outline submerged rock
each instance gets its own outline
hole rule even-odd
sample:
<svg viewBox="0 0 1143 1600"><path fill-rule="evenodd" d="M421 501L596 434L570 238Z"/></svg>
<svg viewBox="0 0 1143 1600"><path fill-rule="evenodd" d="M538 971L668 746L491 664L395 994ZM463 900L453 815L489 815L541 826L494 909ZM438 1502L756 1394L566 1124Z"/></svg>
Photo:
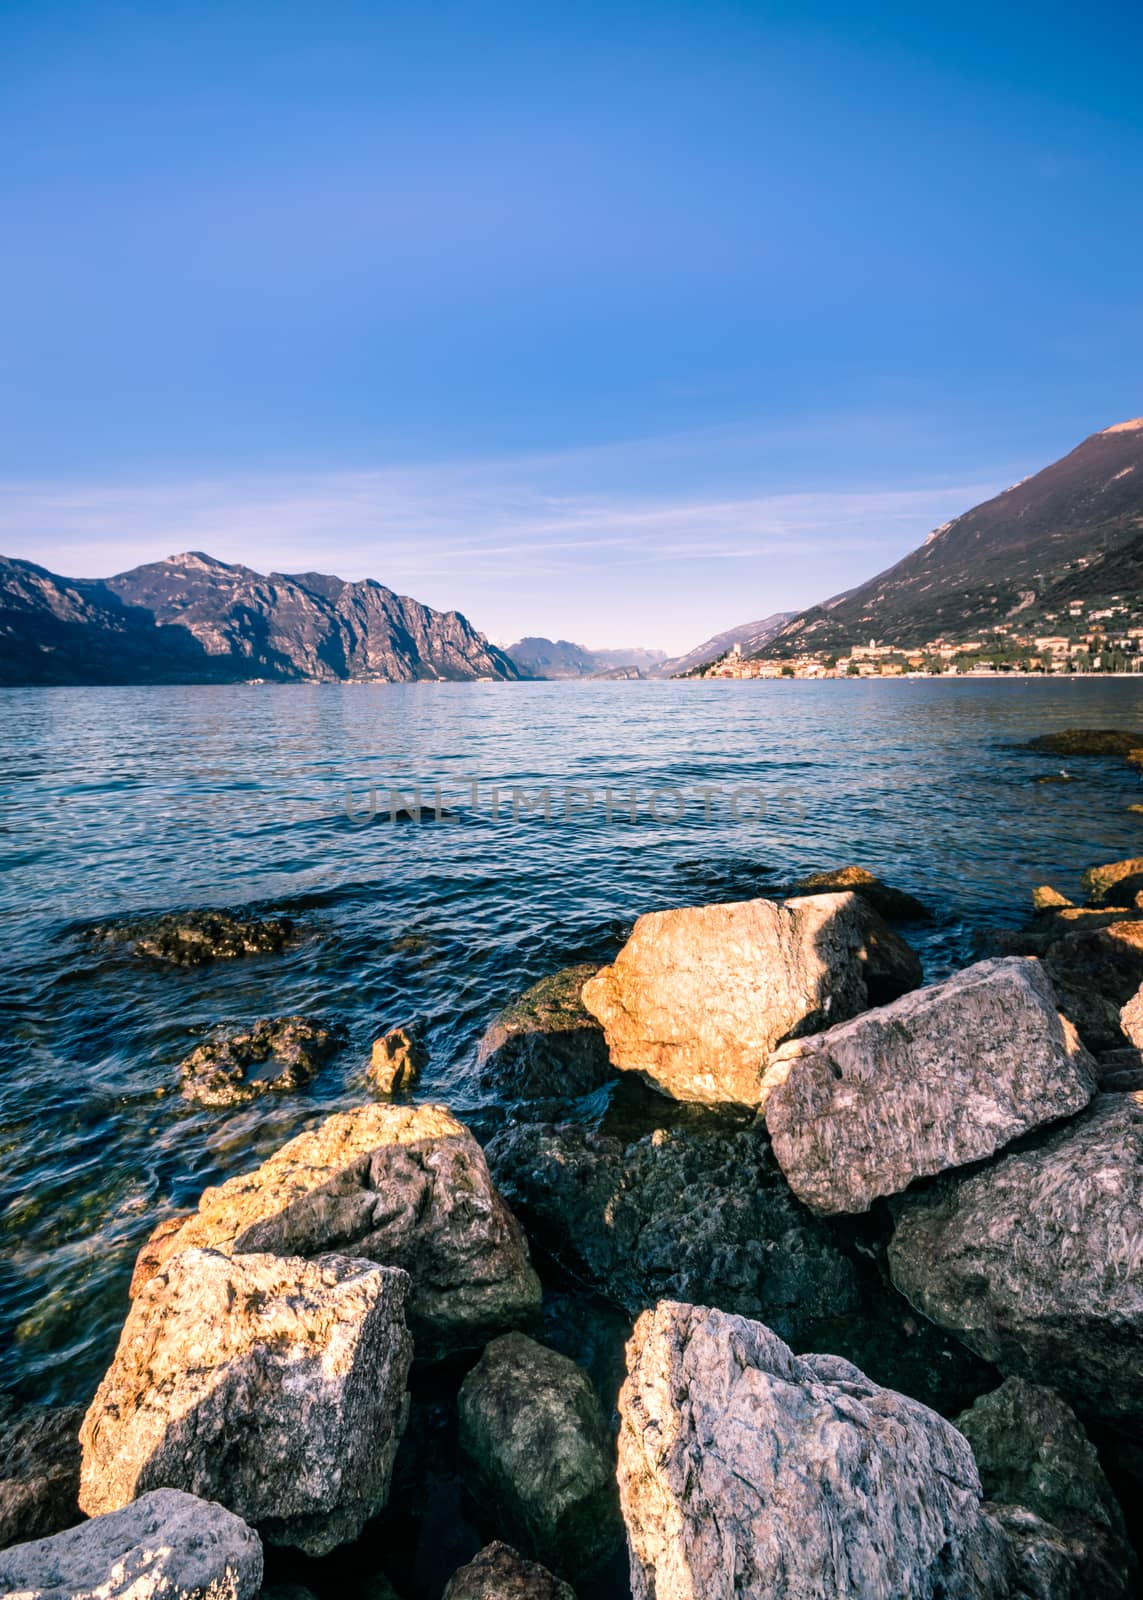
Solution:
<svg viewBox="0 0 1143 1600"><path fill-rule="evenodd" d="M205 910L194 910L96 926L91 936L100 941L129 944L136 954L171 965L194 966L217 960L280 952L297 939L296 925L288 918L268 918L252 914Z"/></svg>
<svg viewBox="0 0 1143 1600"><path fill-rule="evenodd" d="M855 1270L826 1227L814 1219L793 1196L761 1128L720 1131L661 1129L629 1143L572 1124L514 1126L494 1138L487 1151L498 1183L564 1265L633 1315L663 1297L688 1297L766 1318L792 1338L802 1337L821 1320L856 1310L859 1300Z"/></svg>
<svg viewBox="0 0 1143 1600"><path fill-rule="evenodd" d="M1127 859L1090 868L1084 872L1082 881L1089 906L1135 907L1137 895L1143 890L1143 857Z"/></svg>
<svg viewBox="0 0 1143 1600"><path fill-rule="evenodd" d="M858 1014L874 999L886 999L915 987L921 978L920 962L906 944L854 893L796 898L781 905L764 899L651 913L638 918L631 938L612 964L583 986L583 1003L603 1024L612 1061L619 1069L636 1072L654 1087L673 1098L709 1103L757 1104L761 1074L771 1051L782 1041Z"/></svg>
<svg viewBox="0 0 1143 1600"><path fill-rule="evenodd" d="M387 1095L407 1091L421 1074L427 1064L428 1056L422 1040L420 1028L415 1024L408 1027L398 1027L391 1029L373 1043L370 1064L366 1074L367 1080L373 1088Z"/></svg>
<svg viewBox="0 0 1143 1600"><path fill-rule="evenodd" d="M129 1505L50 1538L15 1546L0 1553L0 1592L24 1600L253 1600L260 1589L263 1569L261 1545L256 1534L237 1516L221 1506L171 1488L146 1493Z"/></svg>
<svg viewBox="0 0 1143 1600"><path fill-rule="evenodd" d="M1143 735L1125 730L1111 729L1067 729L1032 738L1023 748L1064 756L1126 756L1143 742Z"/></svg>
<svg viewBox="0 0 1143 1600"><path fill-rule="evenodd" d="M622 1532L615 1486L613 1441L602 1407L586 1373L570 1359L516 1332L492 1341L462 1384L459 1397L459 1445L467 1483L488 1521L528 1555L565 1574L586 1573L621 1542Z"/></svg>
<svg viewBox="0 0 1143 1600"><path fill-rule="evenodd" d="M201 1044L184 1059L180 1068L182 1094L187 1098L209 1107L232 1107L246 1105L264 1093L296 1092L312 1081L340 1043L339 1031L298 1015L259 1021L246 1032L218 1034Z"/></svg>
<svg viewBox="0 0 1143 1600"><path fill-rule="evenodd" d="M506 1099L574 1098L594 1091L614 1076L602 1027L582 1001L582 986L600 970L592 964L582 964L559 971L530 987L499 1014L481 1039L477 1060L478 1074L483 1087Z"/></svg>
<svg viewBox="0 0 1143 1600"><path fill-rule="evenodd" d="M798 1356L761 1323L698 1307L665 1302L640 1317L628 1348L628 1376L620 1395L619 1488L628 1535L634 1600L772 1600L778 1596L831 1600L991 1600L1010 1595L1011 1542L1000 1525L983 1507L980 1481L969 1444L948 1422L912 1399L874 1384L851 1364L834 1356Z"/></svg>
<svg viewBox="0 0 1143 1600"><path fill-rule="evenodd" d="M507 1544L497 1540L483 1549L465 1566L456 1572L444 1591L442 1600L575 1600L575 1593L569 1585L557 1578L539 1563L525 1559Z"/></svg>
<svg viewBox="0 0 1143 1600"><path fill-rule="evenodd" d="M470 1133L444 1106L375 1105L332 1116L286 1144L257 1169L204 1192L197 1212L164 1240L146 1247L152 1261L191 1247L309 1257L335 1251L406 1269L414 1279L408 1313L419 1357L479 1344L493 1334L527 1323L538 1313L541 1295L523 1232L492 1184L484 1154Z"/></svg>
<svg viewBox="0 0 1143 1600"><path fill-rule="evenodd" d="M119 1509L150 1488L171 1487L223 1502L275 1544L287 1544L317 1556L353 1539L386 1502L392 1467L408 1412L407 1379L413 1351L403 1314L410 1281L403 1272L332 1254L315 1261L192 1249L173 1257L138 1295L124 1327L117 1353L83 1422L80 1505L90 1516Z"/></svg>
<svg viewBox="0 0 1143 1600"><path fill-rule="evenodd" d="M1083 1554L1072 1558L1087 1572L1086 1594L1127 1593L1130 1558L1122 1512L1091 1443L1074 1412L1054 1390L1011 1377L997 1389L977 1400L972 1407L956 1418L956 1426L971 1443L987 1500L1025 1507L1077 1543Z"/></svg>
<svg viewBox="0 0 1143 1600"><path fill-rule="evenodd" d="M978 1171L941 1177L929 1190L896 1201L897 1223L888 1251L893 1282L919 1310L1009 1373L1051 1384L1073 1398L1083 1413L1143 1428L1143 1369L1138 1361L1143 1325L1143 1107L1131 1094L1099 1095L1088 1110L1032 1148L1011 1153Z"/></svg>
<svg viewBox="0 0 1143 1600"><path fill-rule="evenodd" d="M893 887L863 868L855 865L814 873L800 880L793 886L792 894L802 896L853 890L887 921L930 921L931 913L923 903L911 894Z"/></svg>
<svg viewBox="0 0 1143 1600"><path fill-rule="evenodd" d="M78 1503L80 1456L78 1434L83 1415L82 1407L52 1407L17 1404L6 1396L0 1396L0 1547L42 1538L68 1528L81 1519Z"/></svg>
<svg viewBox="0 0 1143 1600"><path fill-rule="evenodd" d="M1095 1063L1079 1043L1074 1027L1058 1014L1052 986L1038 962L1020 957L980 962L944 981L778 1050L763 1078L763 1105L775 1155L797 1196L818 1213L866 1211L876 1197L901 1191L915 1179L978 1160L1036 1126L1081 1111L1095 1092Z"/></svg>

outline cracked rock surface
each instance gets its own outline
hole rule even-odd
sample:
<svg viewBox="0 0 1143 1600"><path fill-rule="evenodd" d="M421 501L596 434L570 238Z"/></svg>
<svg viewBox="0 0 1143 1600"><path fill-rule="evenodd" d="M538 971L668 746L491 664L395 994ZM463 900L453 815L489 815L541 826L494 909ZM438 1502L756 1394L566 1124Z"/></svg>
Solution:
<svg viewBox="0 0 1143 1600"><path fill-rule="evenodd" d="M878 1196L900 1192L914 1180L983 1158L1035 1126L1082 1111L1096 1090L1095 1067L1070 1022L1060 1016L1052 986L1038 960L1012 957L979 962L945 980L777 1051L763 1079L765 1119L777 1159L799 1198L817 1212L864 1212Z"/></svg>
<svg viewBox="0 0 1143 1600"><path fill-rule="evenodd" d="M1143 1432L1143 1369L1138 1361L1143 1324L1143 1105L1133 1093L1100 1094L1085 1112L1027 1149L1009 1153L978 1170L942 1176L929 1190L895 1201L897 1221L888 1256L894 1283L916 1307L1008 1373L1051 1384L1088 1411Z"/></svg>
<svg viewBox="0 0 1143 1600"><path fill-rule="evenodd" d="M204 1192L197 1212L160 1239L153 1236L140 1255L152 1266L189 1247L307 1257L336 1252L406 1269L413 1280L408 1314L419 1357L480 1344L492 1335L526 1323L538 1312L541 1295L523 1231L494 1187L484 1154L470 1133L445 1107L376 1104L334 1115L287 1143L258 1168Z"/></svg>
<svg viewBox="0 0 1143 1600"><path fill-rule="evenodd" d="M258 1536L238 1517L222 1506L174 1489L160 1489L145 1494L127 1506L52 1537L18 1545L0 1553L0 1593L22 1600L253 1600L260 1590L263 1570L262 1551Z"/></svg>
<svg viewBox="0 0 1143 1600"><path fill-rule="evenodd" d="M409 1285L406 1273L333 1254L313 1261L262 1255L227 1256L214 1251L190 1250L171 1258L135 1299L112 1363L83 1422L80 1505L90 1516L119 1509L150 1488L175 1487L226 1504L271 1541L320 1555L353 1538L386 1503L392 1467L408 1413L406 1383L413 1352L403 1313Z"/></svg>

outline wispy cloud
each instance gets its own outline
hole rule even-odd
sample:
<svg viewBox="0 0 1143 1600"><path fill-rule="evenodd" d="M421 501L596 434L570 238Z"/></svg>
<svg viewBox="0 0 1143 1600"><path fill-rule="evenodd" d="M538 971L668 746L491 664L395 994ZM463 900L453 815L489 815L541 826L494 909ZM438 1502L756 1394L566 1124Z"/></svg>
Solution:
<svg viewBox="0 0 1143 1600"><path fill-rule="evenodd" d="M873 572L922 538L928 528L996 491L996 482L718 494L654 487L656 458L676 463L688 442L655 440L616 450L370 470L200 477L181 481L72 484L0 483L0 549L75 576L102 575L193 547L266 571L327 570L352 578L371 576L437 606L465 609L485 630L502 639L525 632L557 632L596 645L643 641L684 649L704 633L766 610L808 603Z"/></svg>

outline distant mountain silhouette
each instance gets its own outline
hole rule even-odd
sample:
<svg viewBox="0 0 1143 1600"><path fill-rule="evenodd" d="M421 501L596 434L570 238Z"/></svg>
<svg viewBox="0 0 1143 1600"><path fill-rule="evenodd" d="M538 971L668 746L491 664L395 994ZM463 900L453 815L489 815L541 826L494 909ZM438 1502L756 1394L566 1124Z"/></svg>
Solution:
<svg viewBox="0 0 1143 1600"><path fill-rule="evenodd" d="M507 647L507 653L526 676L543 679L571 679L595 677L656 675L665 655L664 651L634 647L626 649L592 650L569 641L528 636Z"/></svg>
<svg viewBox="0 0 1143 1600"><path fill-rule="evenodd" d="M761 620L743 624L712 637L684 655L662 661L654 674L659 677L679 676L708 664L739 645L745 657L759 652L794 615L790 612L780 612Z"/></svg>
<svg viewBox="0 0 1143 1600"><path fill-rule="evenodd" d="M519 668L457 612L437 612L372 580L349 582L323 574L267 575L193 551L102 580L62 578L29 562L0 558L0 684L101 684L221 682L251 679L333 681L351 679L398 681L520 677Z"/></svg>

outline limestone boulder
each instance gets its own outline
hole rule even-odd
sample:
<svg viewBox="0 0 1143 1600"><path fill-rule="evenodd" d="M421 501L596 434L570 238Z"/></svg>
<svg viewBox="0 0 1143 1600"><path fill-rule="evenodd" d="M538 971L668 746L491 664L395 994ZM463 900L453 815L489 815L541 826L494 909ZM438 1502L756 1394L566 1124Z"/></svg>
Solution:
<svg viewBox="0 0 1143 1600"><path fill-rule="evenodd" d="M1084 874L1082 880L1088 904L1094 906L1134 907L1136 895L1143 889L1143 857L1126 859L1089 868Z"/></svg>
<svg viewBox="0 0 1143 1600"><path fill-rule="evenodd" d="M575 1593L569 1585L556 1577L540 1564L526 1559L505 1543L497 1541L483 1548L466 1566L456 1572L444 1591L443 1600L575 1600Z"/></svg>
<svg viewBox="0 0 1143 1600"><path fill-rule="evenodd" d="M1131 1043L1132 1012L1124 1019L1123 1008L1129 1006L1143 984L1143 921L1125 918L1119 913L1114 921L1099 920L1099 925L1063 923L1045 950L1044 961L1056 989L1061 1007L1075 1024L1088 1048L1100 1052Z"/></svg>
<svg viewBox="0 0 1143 1600"><path fill-rule="evenodd" d="M0 1396L0 1547L45 1537L68 1528L81 1519L78 1503L80 1456L78 1434L84 1411L79 1407L53 1407L17 1404L6 1396Z"/></svg>
<svg viewBox="0 0 1143 1600"><path fill-rule="evenodd" d="M763 899L658 912L641 916L614 964L604 968L582 988L584 1006L603 1024L612 1064L635 1073L672 1098L708 1103L757 1104L761 1074L772 1051L782 1042L854 1016L871 1004L904 993L921 981L920 963L912 951L864 901L851 892L794 898L782 904Z"/></svg>
<svg viewBox="0 0 1143 1600"><path fill-rule="evenodd" d="M118 1350L83 1422L80 1505L91 1517L118 1509L152 1488L177 1488L226 1505L270 1540L319 1555L353 1539L386 1502L392 1467L408 1413L407 1378L413 1352L403 1313L410 1283L405 1272L333 1254L311 1261L267 1255L231 1256L194 1248L172 1257L138 1294L124 1327Z"/></svg>
<svg viewBox="0 0 1143 1600"><path fill-rule="evenodd" d="M586 1373L570 1359L517 1332L492 1341L461 1386L459 1397L459 1446L467 1483L487 1522L527 1555L565 1575L587 1573L622 1542L615 1479L613 1439L598 1398Z"/></svg>
<svg viewBox="0 0 1143 1600"><path fill-rule="evenodd" d="M1143 1330L1143 1104L1133 1094L1102 1094L1081 1115L1028 1148L1008 1153L980 1170L942 1176L927 1190L895 1201L896 1223L888 1254L893 1281L915 1307L1007 1372L1060 1389L1083 1414L1143 1430L1143 1370L1138 1359Z"/></svg>
<svg viewBox="0 0 1143 1600"><path fill-rule="evenodd" d="M848 866L812 873L794 885L793 894L800 895L854 891L870 904L877 913L888 921L914 922L931 920L931 913L923 903L911 894L889 885L866 869L856 866Z"/></svg>
<svg viewBox="0 0 1143 1600"><path fill-rule="evenodd" d="M762 1081L762 1102L776 1157L797 1196L818 1213L865 1212L877 1197L900 1192L916 1179L979 1160L1034 1127L1082 1111L1096 1091L1096 1068L1071 1023L1059 1015L1052 986L1040 964L1029 957L983 961L945 980L776 1051Z"/></svg>
<svg viewBox="0 0 1143 1600"><path fill-rule="evenodd" d="M366 1077L370 1086L382 1094L391 1095L407 1091L417 1080L427 1064L428 1058L420 1028L415 1025L395 1027L374 1041Z"/></svg>
<svg viewBox="0 0 1143 1600"><path fill-rule="evenodd" d="M971 1447L952 1425L914 1400L871 1383L854 1365L831 1356L798 1357L765 1325L703 1308L664 1302L640 1318L628 1348L628 1376L621 1391L618 1472L621 1503L627 1528L634 1600L904 1600L994 1600L1009 1595L1010 1540L985 1508Z"/></svg>
<svg viewBox="0 0 1143 1600"><path fill-rule="evenodd" d="M1075 1547L1068 1565L1086 1574L1085 1593L1127 1595L1132 1562L1122 1511L1099 1462L1098 1455L1076 1415L1055 1390L1010 1377L998 1388L981 1397L956 1419L956 1426L971 1443L987 1500L1025 1508L1069 1538Z"/></svg>
<svg viewBox="0 0 1143 1600"><path fill-rule="evenodd" d="M180 1228L145 1246L149 1261L158 1264L175 1252L193 1247L307 1257L338 1252L406 1269L413 1280L408 1316L420 1358L481 1344L490 1336L528 1322L537 1314L542 1296L521 1228L494 1187L483 1152L468 1130L445 1107L374 1104L334 1115L286 1144L259 1167L203 1194L198 1210Z"/></svg>
<svg viewBox="0 0 1143 1600"><path fill-rule="evenodd" d="M496 1017L483 1036L478 1049L477 1072L482 1087L499 1098L523 1100L574 1098L594 1091L614 1076L602 1027L582 1002L583 985L600 970L594 965L585 964L564 969L531 986Z"/></svg>
<svg viewBox="0 0 1143 1600"><path fill-rule="evenodd" d="M263 1569L261 1544L256 1534L238 1517L222 1506L174 1489L158 1489L115 1511L48 1538L14 1546L0 1553L0 1593L17 1600L253 1600L260 1589Z"/></svg>

